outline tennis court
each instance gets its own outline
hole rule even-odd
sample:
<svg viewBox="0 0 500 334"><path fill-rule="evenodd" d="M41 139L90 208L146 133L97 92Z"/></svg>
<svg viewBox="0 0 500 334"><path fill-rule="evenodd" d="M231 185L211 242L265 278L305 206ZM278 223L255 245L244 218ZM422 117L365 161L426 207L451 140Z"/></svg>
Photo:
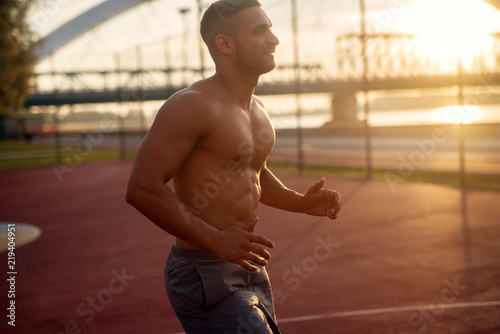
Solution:
<svg viewBox="0 0 500 334"><path fill-rule="evenodd" d="M471 191L464 193L455 188L431 184L399 183L390 186L387 182L329 178L326 185L341 192L344 202L342 214L337 221L283 212L262 205L259 210L260 221L256 232L265 235L276 243L268 269L274 291L278 320L283 333L500 333L500 204L500 192ZM51 168L2 171L0 179L0 222L33 224L41 230L40 238L16 249L16 333L121 333L182 333L182 328L169 305L163 283L163 266L174 238L164 233L124 202L124 195L131 164L127 161L83 164L68 169L61 175ZM314 176L279 175L285 185L303 192L319 178ZM7 281L2 278L2 309L6 308ZM248 325L242 320L240 333L253 333ZM0 327L14 333L5 316ZM2 251L3 275L6 275L7 254Z"/></svg>

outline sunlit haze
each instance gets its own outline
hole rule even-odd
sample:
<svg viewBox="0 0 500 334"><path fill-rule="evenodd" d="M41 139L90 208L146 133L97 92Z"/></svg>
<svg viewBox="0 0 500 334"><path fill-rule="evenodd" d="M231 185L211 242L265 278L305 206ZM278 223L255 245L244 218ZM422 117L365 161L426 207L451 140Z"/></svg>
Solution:
<svg viewBox="0 0 500 334"><path fill-rule="evenodd" d="M486 50L488 41L487 36L498 29L498 21L494 22L496 14L489 5L479 0L441 0L437 1L429 0L413 1L408 10L413 15L408 16L407 29L421 38L423 51L427 53L442 65L456 62L459 56L466 62L471 60L473 56Z"/></svg>
<svg viewBox="0 0 500 334"><path fill-rule="evenodd" d="M117 67L117 58L121 68L134 70L138 65L138 52L144 68L179 68L186 63L192 68L200 68L197 1L157 0L148 1L129 10L90 30L57 51L50 57L40 62L36 67L36 72L98 70L111 70ZM405 36L414 36L411 48L404 51L417 58L427 59L421 66L426 71L426 64L430 63L438 74L453 74L457 72L457 61L461 61L464 71L477 72L480 57L487 55L487 72L499 65L493 53L498 48L493 33L500 32L500 11L481 0L366 0L366 28L369 35L399 34ZM340 55L337 37L360 33L359 1L351 0L326 1L322 0L298 0L299 48L301 63L311 65L318 65L325 76L335 77L340 72L337 66ZM29 19L37 32L42 38L63 24L103 1L99 0L54 0L45 2L41 1L34 7ZM293 59L290 0L262 0L263 6L274 23L273 31L281 41L276 52L276 64L281 65L292 65ZM418 111L401 106L401 111L376 110L371 116L370 122L377 125L390 124L423 124L427 122L446 122L437 106ZM295 127L295 100L288 95L275 96L266 96L265 101L272 114L280 116L273 119L277 127ZM305 110L312 115L304 120L305 126L318 126L330 118L331 94L303 95ZM476 116L467 122L498 119L494 106L477 106L485 113L475 112ZM425 89L418 90L370 92L374 95L399 96L426 96ZM157 101L144 103L143 107L149 119L160 106ZM110 107L99 105L74 106L76 111L90 108L101 111ZM41 88L50 88L54 81L46 77L38 83ZM205 65L209 74L214 68L205 49ZM262 77L263 82L275 80L276 70ZM467 94L476 94L477 89L463 88L467 103ZM390 76L420 75L403 72L386 74ZM184 22L179 10L183 8L189 8ZM383 52L398 54L398 44L390 46L396 50ZM480 88L489 95L497 88ZM347 61L355 64L360 69L359 63L352 62L352 55L347 54ZM62 107L61 114L68 113L68 108ZM188 39L184 41L186 22ZM204 8L212 1L204 0ZM354 47L350 46L352 52L360 52ZM371 59L376 70L377 60ZM444 95L457 94L449 90Z"/></svg>

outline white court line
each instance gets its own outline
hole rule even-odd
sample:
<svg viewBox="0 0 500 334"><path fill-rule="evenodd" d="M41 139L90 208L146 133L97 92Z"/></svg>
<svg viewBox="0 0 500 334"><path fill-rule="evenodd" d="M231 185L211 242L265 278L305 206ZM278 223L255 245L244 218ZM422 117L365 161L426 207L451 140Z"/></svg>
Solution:
<svg viewBox="0 0 500 334"><path fill-rule="evenodd" d="M409 306L385 308L353 311L331 313L296 317L278 319L278 324L286 323L299 322L344 317L390 313L417 311L424 309L428 309L431 305ZM477 302L463 303L449 304L435 305L436 308L441 307L445 309L466 308L484 307L493 306L500 306L500 301L491 301L489 302ZM171 333L174 334L186 334L183 332Z"/></svg>
<svg viewBox="0 0 500 334"><path fill-rule="evenodd" d="M317 320L340 317L344 317L364 315L368 315L388 313L392 313L413 311L417 311L429 308L429 304L424 306L410 306L398 307L375 309L363 310L355 311L341 312L326 314L315 315L296 317L282 319L277 322L279 323L285 323L306 321ZM434 307L441 307L446 309L461 308L483 307L492 306L500 306L500 301L493 301L491 302L477 302L465 303L447 304L437 305Z"/></svg>

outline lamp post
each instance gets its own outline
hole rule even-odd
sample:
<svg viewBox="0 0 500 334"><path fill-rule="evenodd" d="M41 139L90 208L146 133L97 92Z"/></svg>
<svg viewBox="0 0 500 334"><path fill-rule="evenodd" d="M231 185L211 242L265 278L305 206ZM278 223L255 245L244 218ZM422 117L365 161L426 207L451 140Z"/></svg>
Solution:
<svg viewBox="0 0 500 334"><path fill-rule="evenodd" d="M198 39L199 43L200 67L200 71L202 78L205 78L205 63L204 44L200 34L197 35L199 35ZM202 2L201 0L197 0L198 12L198 22L201 23L202 16L203 12L203 7Z"/></svg>
<svg viewBox="0 0 500 334"><path fill-rule="evenodd" d="M183 53L182 58L182 72L187 71L189 62L188 61L188 54L187 45L189 35L188 30L188 24L187 15L190 11L190 8L180 8L179 11L182 17L184 26L183 38L182 49ZM186 79L185 75L183 75L183 82L185 85L185 79Z"/></svg>

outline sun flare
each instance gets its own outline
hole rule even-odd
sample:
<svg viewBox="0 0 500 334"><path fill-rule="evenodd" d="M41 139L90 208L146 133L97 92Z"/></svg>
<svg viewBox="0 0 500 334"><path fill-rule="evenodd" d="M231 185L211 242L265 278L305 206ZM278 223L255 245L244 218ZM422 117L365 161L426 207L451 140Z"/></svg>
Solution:
<svg viewBox="0 0 500 334"><path fill-rule="evenodd" d="M462 106L455 105L442 108L436 111L435 118L440 122L455 124L468 124L472 123L480 118L481 114L481 109L477 107L468 105Z"/></svg>
<svg viewBox="0 0 500 334"><path fill-rule="evenodd" d="M415 2L412 11L412 16L407 24L418 38L418 48L423 56L427 56L445 70L453 70L459 58L467 65L474 57L484 51L489 34L495 31L494 9L480 0L420 0Z"/></svg>

